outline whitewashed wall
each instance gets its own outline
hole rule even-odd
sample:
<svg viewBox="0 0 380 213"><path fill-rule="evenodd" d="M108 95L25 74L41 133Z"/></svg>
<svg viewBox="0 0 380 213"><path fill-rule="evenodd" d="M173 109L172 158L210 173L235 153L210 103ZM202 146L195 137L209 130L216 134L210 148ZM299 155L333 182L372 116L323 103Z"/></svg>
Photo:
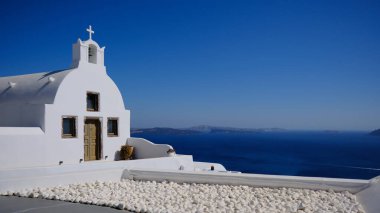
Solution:
<svg viewBox="0 0 380 213"><path fill-rule="evenodd" d="M17 135L4 132L0 136L0 168L12 168L34 166L41 166L58 165L61 160L65 164L78 164L84 157L84 122L86 118L99 118L101 122L102 159L110 161L117 160L119 157L118 152L130 136L130 111L125 109L122 97L117 87L107 74L104 67L93 64L84 64L68 73L60 84L54 99L54 104L39 105L14 103L1 105L2 107L13 108L13 112L2 116L7 120L7 127L12 126L9 120L14 119L14 126L27 126L41 128L44 132L40 135L30 135L21 131ZM77 138L62 138L62 116L77 116ZM87 92L96 92L100 93L99 101L100 108L99 112L89 112L86 108L86 100ZM107 132L107 117L118 117L119 137L108 137Z"/></svg>
<svg viewBox="0 0 380 213"><path fill-rule="evenodd" d="M65 79L58 90L54 105L48 105L46 108L46 117L50 119L45 119L46 127L46 133L61 151L62 155L51 154L49 158L56 162L62 161L65 163L78 163L80 159L83 159L84 151L83 143L84 139L84 123L86 118L100 118L101 126L102 159L111 161L118 159L118 152L130 136L130 111L125 109L122 97L117 87L104 70L95 65L89 64L86 66L84 65L67 75ZM61 138L61 124L62 116L77 116L77 138ZM88 92L99 92L99 112L91 112L86 110L86 96ZM107 117L117 117L119 121L119 137L107 137Z"/></svg>
<svg viewBox="0 0 380 213"><path fill-rule="evenodd" d="M194 167L195 171L211 171L211 169L212 165L214 167L214 171L219 171L223 172L226 171L225 167L222 165L218 163L202 162L194 162Z"/></svg>
<svg viewBox="0 0 380 213"><path fill-rule="evenodd" d="M140 180L171 181L181 183L221 184L228 185L245 185L257 187L267 187L274 188L283 187L322 190L327 190L331 189L335 191L348 191L353 193L357 193L369 186L369 180L345 179L332 178L310 177L293 176L271 175L236 173L220 172L203 172L164 170L143 168L145 169L124 170L123 178L129 179Z"/></svg>
<svg viewBox="0 0 380 213"><path fill-rule="evenodd" d="M376 177L371 179L367 188L357 193L357 197L359 201L363 206L366 212L367 213L379 213L380 211L380 202L379 204L380 198L380 175Z"/></svg>
<svg viewBox="0 0 380 213"><path fill-rule="evenodd" d="M137 159L155 158L162 157L167 157L168 155L167 151L174 148L170 145L164 144L155 144L145 139L141 138L128 138L127 143L129 145L134 147L134 154Z"/></svg>
<svg viewBox="0 0 380 213"><path fill-rule="evenodd" d="M22 167L29 166L35 166L46 165L48 161L46 158L47 147L46 138L42 130L38 127L16 128L4 128L0 127L0 163L0 169L5 169Z"/></svg>
<svg viewBox="0 0 380 213"><path fill-rule="evenodd" d="M181 156L145 159L139 160L119 161L104 163L98 163L97 160L82 164L76 164L46 167L25 168L8 170L0 170L0 193L10 190L18 190L36 187L45 187L69 184L78 183L89 182L97 180L106 181L117 181L121 179L125 169L150 169L173 170L178 170L181 166L187 171L193 171L193 160L191 155L181 155Z"/></svg>

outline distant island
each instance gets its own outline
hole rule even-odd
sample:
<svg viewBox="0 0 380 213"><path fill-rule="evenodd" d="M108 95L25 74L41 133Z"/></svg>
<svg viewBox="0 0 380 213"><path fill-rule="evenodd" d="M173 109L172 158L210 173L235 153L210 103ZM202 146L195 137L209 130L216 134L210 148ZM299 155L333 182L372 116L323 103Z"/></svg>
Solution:
<svg viewBox="0 0 380 213"><path fill-rule="evenodd" d="M376 129L378 130L375 130L369 133L371 135L376 136L380 136L380 129Z"/></svg>
<svg viewBox="0 0 380 213"><path fill-rule="evenodd" d="M197 126L188 128L190 130L196 131L204 133L246 133L265 132L281 132L286 131L285 129L277 128L242 128L226 127L222 127L203 125L199 125L201 126Z"/></svg>
<svg viewBox="0 0 380 213"><path fill-rule="evenodd" d="M193 134L210 133L248 133L271 132L282 132L286 131L285 129L277 128L260 128L256 129L246 128L222 127L203 125L199 125L201 126L196 126L188 128L163 128L159 127L151 128L132 128L131 130L131 134L154 134L187 135Z"/></svg>
<svg viewBox="0 0 380 213"><path fill-rule="evenodd" d="M131 130L131 134L157 134L178 135L182 135L197 134L201 132L190 130L184 129L166 128L158 127L154 127L156 128L132 128Z"/></svg>

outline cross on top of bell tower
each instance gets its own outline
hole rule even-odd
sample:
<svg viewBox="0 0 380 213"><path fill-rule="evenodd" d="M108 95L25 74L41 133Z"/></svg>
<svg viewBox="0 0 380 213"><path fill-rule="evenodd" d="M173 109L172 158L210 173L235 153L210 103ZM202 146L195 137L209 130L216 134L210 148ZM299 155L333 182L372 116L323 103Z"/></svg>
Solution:
<svg viewBox="0 0 380 213"><path fill-rule="evenodd" d="M89 33L89 39L92 40L92 34L94 34L94 30L93 32L92 27L90 24L88 29L85 30Z"/></svg>
<svg viewBox="0 0 380 213"><path fill-rule="evenodd" d="M86 30L88 32L89 38L88 40L83 41L80 39L76 40L78 41L73 45L73 54L72 67L76 68L80 66L80 65L89 66L87 65L93 66L95 65L101 69L105 71L104 60L104 53L105 47L100 47L96 41L92 40L92 37L95 32L94 31L91 25L90 24Z"/></svg>

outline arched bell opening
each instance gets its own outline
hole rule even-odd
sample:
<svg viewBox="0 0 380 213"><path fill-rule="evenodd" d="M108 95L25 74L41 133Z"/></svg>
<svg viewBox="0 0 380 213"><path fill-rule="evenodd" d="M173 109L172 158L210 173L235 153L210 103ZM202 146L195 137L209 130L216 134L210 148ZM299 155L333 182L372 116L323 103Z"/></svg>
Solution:
<svg viewBox="0 0 380 213"><path fill-rule="evenodd" d="M89 46L88 55L89 63L93 63L96 64L97 62L97 47L95 45L91 44Z"/></svg>

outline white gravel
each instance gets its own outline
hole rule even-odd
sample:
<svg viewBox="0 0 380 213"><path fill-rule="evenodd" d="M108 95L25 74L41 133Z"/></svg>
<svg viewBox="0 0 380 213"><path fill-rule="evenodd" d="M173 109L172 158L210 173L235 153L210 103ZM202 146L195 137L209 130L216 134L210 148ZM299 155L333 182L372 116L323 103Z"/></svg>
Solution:
<svg viewBox="0 0 380 213"><path fill-rule="evenodd" d="M341 213L346 212L365 212L356 199L355 195L348 192L340 192L316 190L285 188L258 188L246 186L217 185L201 184L180 184L172 182L139 181L127 180L123 180L118 182L103 182L97 181L92 183L78 184L74 184L67 186L60 186L49 188L39 188L15 192L7 192L2 195L13 195L25 197L36 197L105 206L137 212L251 212L268 212L272 213L279 212L337 212Z"/></svg>

